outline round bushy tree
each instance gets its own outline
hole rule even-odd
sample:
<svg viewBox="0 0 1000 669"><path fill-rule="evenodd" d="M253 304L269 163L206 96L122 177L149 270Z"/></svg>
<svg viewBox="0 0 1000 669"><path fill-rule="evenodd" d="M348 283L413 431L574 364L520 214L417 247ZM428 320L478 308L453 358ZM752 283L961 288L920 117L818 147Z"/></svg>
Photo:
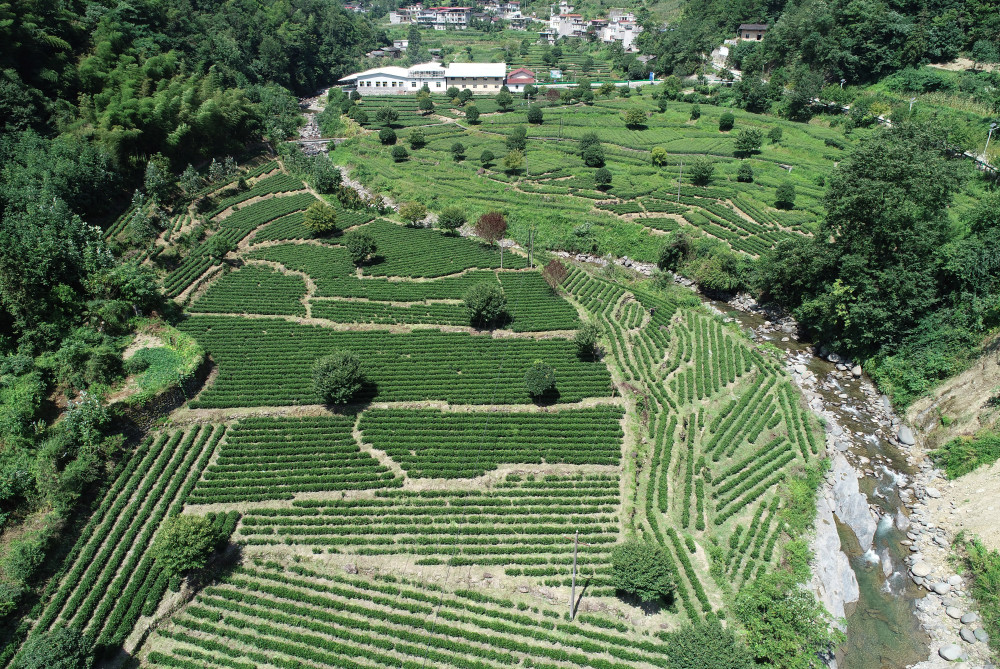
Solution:
<svg viewBox="0 0 1000 669"><path fill-rule="evenodd" d="M691 110L690 116L691 120L696 120L700 118L701 114L700 106L697 104L693 104Z"/></svg>
<svg viewBox="0 0 1000 669"><path fill-rule="evenodd" d="M647 119L645 111L639 108L633 108L626 111L623 116L624 120L626 126L633 129L641 127L645 125Z"/></svg>
<svg viewBox="0 0 1000 669"><path fill-rule="evenodd" d="M427 214L427 208L424 204L414 201L404 203L400 206L399 211L400 217L410 225L415 225L426 218Z"/></svg>
<svg viewBox="0 0 1000 669"><path fill-rule="evenodd" d="M600 335L600 328L595 322L587 321L578 329L574 337L574 342L577 348L578 356L586 358L591 358L596 357L597 349L597 342Z"/></svg>
<svg viewBox="0 0 1000 669"><path fill-rule="evenodd" d="M380 141L383 145L394 145L397 140L397 136L394 130L387 127L381 129L378 136Z"/></svg>
<svg viewBox="0 0 1000 669"><path fill-rule="evenodd" d="M555 389L556 381L556 374L554 368L549 364L541 360L535 360L531 366L526 370L525 377L525 385L528 392L531 396L536 398L545 396L550 393Z"/></svg>
<svg viewBox="0 0 1000 669"><path fill-rule="evenodd" d="M582 156L585 165L589 167L603 167L605 163L605 154L601 145L599 144L592 144L583 149Z"/></svg>
<svg viewBox="0 0 1000 669"><path fill-rule="evenodd" d="M418 108L424 115L428 115L434 111L435 107L430 97L422 97L418 103Z"/></svg>
<svg viewBox="0 0 1000 669"><path fill-rule="evenodd" d="M474 125L479 123L480 112L478 109L478 107L473 104L467 104L464 108L466 119L470 124Z"/></svg>
<svg viewBox="0 0 1000 669"><path fill-rule="evenodd" d="M725 132L730 130L734 127L735 121L735 116L730 112L727 111L719 116L719 130Z"/></svg>
<svg viewBox="0 0 1000 669"><path fill-rule="evenodd" d="M345 239L345 245L353 263L357 266L361 266L377 253L377 246L374 237L366 230L357 230L348 234Z"/></svg>
<svg viewBox="0 0 1000 669"><path fill-rule="evenodd" d="M675 586L669 558L661 547L650 542L634 539L618 545L612 550L612 583L616 589L635 595L643 602L653 601L672 595Z"/></svg>
<svg viewBox="0 0 1000 669"><path fill-rule="evenodd" d="M460 207L454 206L447 206L438 214L438 225L441 229L453 234L466 223L467 218L465 213Z"/></svg>
<svg viewBox="0 0 1000 669"><path fill-rule="evenodd" d="M488 212L480 216L475 226L475 234L492 245L496 243L506 235L507 223L505 216L500 212L495 211Z"/></svg>
<svg viewBox="0 0 1000 669"><path fill-rule="evenodd" d="M192 515L177 515L166 520L158 532L150 550L157 563L170 575L179 575L203 568L212 554L224 538L220 530L211 519L204 516Z"/></svg>
<svg viewBox="0 0 1000 669"><path fill-rule="evenodd" d="M754 172L752 167L748 161L742 161L739 166L737 173L737 181L739 182L748 183L753 182L754 176Z"/></svg>
<svg viewBox="0 0 1000 669"><path fill-rule="evenodd" d="M691 162L690 171L690 175L691 179L694 184L704 186L710 182L714 172L714 165L710 159L700 156Z"/></svg>
<svg viewBox="0 0 1000 669"><path fill-rule="evenodd" d="M473 286L466 294L464 299L466 307L470 310L470 323L476 327L485 327L502 322L507 316L507 303L505 295L498 284L492 283L483 283Z"/></svg>
<svg viewBox="0 0 1000 669"><path fill-rule="evenodd" d="M465 159L465 153L466 149L463 144L459 142L455 142L451 147L451 151L454 161L459 162Z"/></svg>
<svg viewBox="0 0 1000 669"><path fill-rule="evenodd" d="M656 146L651 150L651 157L652 163L656 166L661 167L667 164L669 155L665 147Z"/></svg>
<svg viewBox="0 0 1000 669"><path fill-rule="evenodd" d="M422 148L426 145L426 135L423 129L419 128L415 128L410 132L409 139L411 148L415 150Z"/></svg>
<svg viewBox="0 0 1000 669"><path fill-rule="evenodd" d="M407 149L401 145L395 145L391 150L391 155L394 161L398 163L407 160L409 156Z"/></svg>
<svg viewBox="0 0 1000 669"><path fill-rule="evenodd" d="M775 126L770 130L768 134L768 138L772 144L777 144L782 140L783 132L782 128L779 126Z"/></svg>
<svg viewBox="0 0 1000 669"><path fill-rule="evenodd" d="M493 152L488 149L484 149L481 154L480 159L481 164L485 167L488 167L493 164L495 160L495 156Z"/></svg>
<svg viewBox="0 0 1000 669"><path fill-rule="evenodd" d="M513 97L509 91L502 90L494 97L499 108L503 111L507 111L511 109L514 103Z"/></svg>
<svg viewBox="0 0 1000 669"><path fill-rule="evenodd" d="M796 194L794 186L789 183L784 183L779 185L776 191L775 206L781 209L790 209L794 208L794 203Z"/></svg>
<svg viewBox="0 0 1000 669"><path fill-rule="evenodd" d="M533 104L529 106L527 113L527 122L534 124L542 124L544 119L542 108L538 104Z"/></svg>
<svg viewBox="0 0 1000 669"><path fill-rule="evenodd" d="M317 201L310 205L306 210L304 214L303 223L305 227L315 234L327 234L337 230L337 213L334 208L322 202Z"/></svg>
<svg viewBox="0 0 1000 669"><path fill-rule="evenodd" d="M760 152L763 138L762 132L758 129L752 128L746 128L739 131L736 138L735 147L737 156L748 156L752 154Z"/></svg>
<svg viewBox="0 0 1000 669"><path fill-rule="evenodd" d="M390 126L398 120L399 115L397 110L391 107L383 106L376 111L376 120L383 125Z"/></svg>
<svg viewBox="0 0 1000 669"><path fill-rule="evenodd" d="M51 629L28 637L17 656L10 665L10 669L89 669L92 665L92 651L84 637L77 628L57 625Z"/></svg>
<svg viewBox="0 0 1000 669"><path fill-rule="evenodd" d="M601 167L595 171L594 177L595 185L598 190L604 190L610 187L612 183L612 173L606 167Z"/></svg>
<svg viewBox="0 0 1000 669"><path fill-rule="evenodd" d="M344 404L351 400L361 388L363 383L363 374L360 360L352 351L338 350L320 358L313 364L313 388L315 393L323 402L331 404Z"/></svg>

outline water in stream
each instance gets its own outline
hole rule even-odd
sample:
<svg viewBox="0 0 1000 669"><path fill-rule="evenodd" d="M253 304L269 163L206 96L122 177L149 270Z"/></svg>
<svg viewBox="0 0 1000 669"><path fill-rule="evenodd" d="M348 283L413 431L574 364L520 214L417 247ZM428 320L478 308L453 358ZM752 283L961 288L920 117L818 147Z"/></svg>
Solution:
<svg viewBox="0 0 1000 669"><path fill-rule="evenodd" d="M924 593L907 577L904 559L909 550L899 542L906 538L893 521L899 513L906 513L899 495L899 486L912 474L903 456L895 446L884 439L887 429L886 421L873 410L873 398L863 391L864 380L838 370L835 365L812 354L812 346L775 329L758 335L785 352L789 363L804 364L816 376L812 405L844 430L836 439L846 445L845 456L862 475L859 485L871 504L878 508L881 517L871 551L862 553L853 532L847 527L838 525L842 547L858 580L860 597L857 603L846 605L847 641L837 654L838 666L844 669L873 669L906 667L926 659L928 655L928 640L915 614L915 603ZM765 330L765 317L751 312L735 311L726 303L708 301L712 306L737 320L744 329Z"/></svg>

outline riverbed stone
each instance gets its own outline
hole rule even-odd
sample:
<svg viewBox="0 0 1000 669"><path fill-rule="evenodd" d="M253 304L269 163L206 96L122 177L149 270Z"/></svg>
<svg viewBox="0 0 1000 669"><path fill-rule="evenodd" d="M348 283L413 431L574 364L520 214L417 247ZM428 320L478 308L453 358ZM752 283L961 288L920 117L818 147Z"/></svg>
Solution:
<svg viewBox="0 0 1000 669"><path fill-rule="evenodd" d="M852 367L851 372L854 377L861 377L862 375L862 369L860 365L856 365Z"/></svg>
<svg viewBox="0 0 1000 669"><path fill-rule="evenodd" d="M940 595L946 594L951 590L951 586L944 582L936 582L931 585L931 589L936 593Z"/></svg>
<svg viewBox="0 0 1000 669"><path fill-rule="evenodd" d="M961 609L955 606L948 606L945 611L948 616L954 619L960 619L963 613Z"/></svg>
<svg viewBox="0 0 1000 669"><path fill-rule="evenodd" d="M929 564L922 562L914 564L911 570L914 576L925 577L929 575L934 570Z"/></svg>
<svg viewBox="0 0 1000 669"><path fill-rule="evenodd" d="M968 643L973 643L978 642L976 638L973 631L966 627L962 627L959 633L961 638Z"/></svg>
<svg viewBox="0 0 1000 669"><path fill-rule="evenodd" d="M948 661L956 661L961 655L961 648L954 644L949 644L939 649L939 655L944 659Z"/></svg>
<svg viewBox="0 0 1000 669"><path fill-rule="evenodd" d="M962 584L962 577L956 574L952 574L948 579L948 583L954 587Z"/></svg>
<svg viewBox="0 0 1000 669"><path fill-rule="evenodd" d="M961 622L968 625L973 623L978 622L979 618L978 614L972 612L964 614L961 618Z"/></svg>
<svg viewBox="0 0 1000 669"><path fill-rule="evenodd" d="M897 435L900 442L906 445L915 445L915 439L912 431L907 425L900 425Z"/></svg>
<svg viewBox="0 0 1000 669"><path fill-rule="evenodd" d="M840 521L850 527L858 540L861 551L866 552L871 548L877 525L869 507L867 497L860 491L857 471L850 464L842 453L836 453L831 470L835 505L834 512Z"/></svg>
<svg viewBox="0 0 1000 669"><path fill-rule="evenodd" d="M936 499L941 497L941 493L938 489L934 487L929 486L925 488L925 492L927 496Z"/></svg>
<svg viewBox="0 0 1000 669"><path fill-rule="evenodd" d="M988 634L984 628L980 627L974 630L974 634L977 640L983 643L988 643L990 638Z"/></svg>

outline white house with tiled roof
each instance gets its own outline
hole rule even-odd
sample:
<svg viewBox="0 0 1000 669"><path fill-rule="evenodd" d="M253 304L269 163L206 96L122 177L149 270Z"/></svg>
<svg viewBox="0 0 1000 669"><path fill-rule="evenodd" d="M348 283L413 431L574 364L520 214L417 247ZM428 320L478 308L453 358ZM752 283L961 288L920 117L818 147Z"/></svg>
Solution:
<svg viewBox="0 0 1000 669"><path fill-rule="evenodd" d="M453 86L462 89L468 89L474 94L491 94L499 92L504 83L506 71L506 63L454 63L445 67L441 63L432 61L415 65L408 68L392 66L375 68L346 76L340 82L344 87L353 88L362 94L400 94L415 93L426 84L432 93L441 93Z"/></svg>

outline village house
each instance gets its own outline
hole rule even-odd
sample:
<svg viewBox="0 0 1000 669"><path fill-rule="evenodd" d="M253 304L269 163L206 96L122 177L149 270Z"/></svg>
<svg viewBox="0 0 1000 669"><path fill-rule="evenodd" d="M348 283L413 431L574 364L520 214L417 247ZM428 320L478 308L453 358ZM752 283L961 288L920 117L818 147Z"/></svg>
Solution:
<svg viewBox="0 0 1000 669"><path fill-rule="evenodd" d="M524 87L528 85L535 85L536 81L534 72L522 67L509 72L506 79L506 85L511 93L520 93L524 91Z"/></svg>
<svg viewBox="0 0 1000 669"><path fill-rule="evenodd" d="M433 92L440 93L453 86L462 89L468 89L474 94L496 94L504 84L506 68L506 63L454 63L445 67L439 62L433 61L414 65L409 68L393 66L375 68L345 76L340 83L346 88L356 90L363 94L402 94L415 93L425 85Z"/></svg>
<svg viewBox="0 0 1000 669"><path fill-rule="evenodd" d="M742 24L739 26L738 39L760 41L768 29L768 24Z"/></svg>

